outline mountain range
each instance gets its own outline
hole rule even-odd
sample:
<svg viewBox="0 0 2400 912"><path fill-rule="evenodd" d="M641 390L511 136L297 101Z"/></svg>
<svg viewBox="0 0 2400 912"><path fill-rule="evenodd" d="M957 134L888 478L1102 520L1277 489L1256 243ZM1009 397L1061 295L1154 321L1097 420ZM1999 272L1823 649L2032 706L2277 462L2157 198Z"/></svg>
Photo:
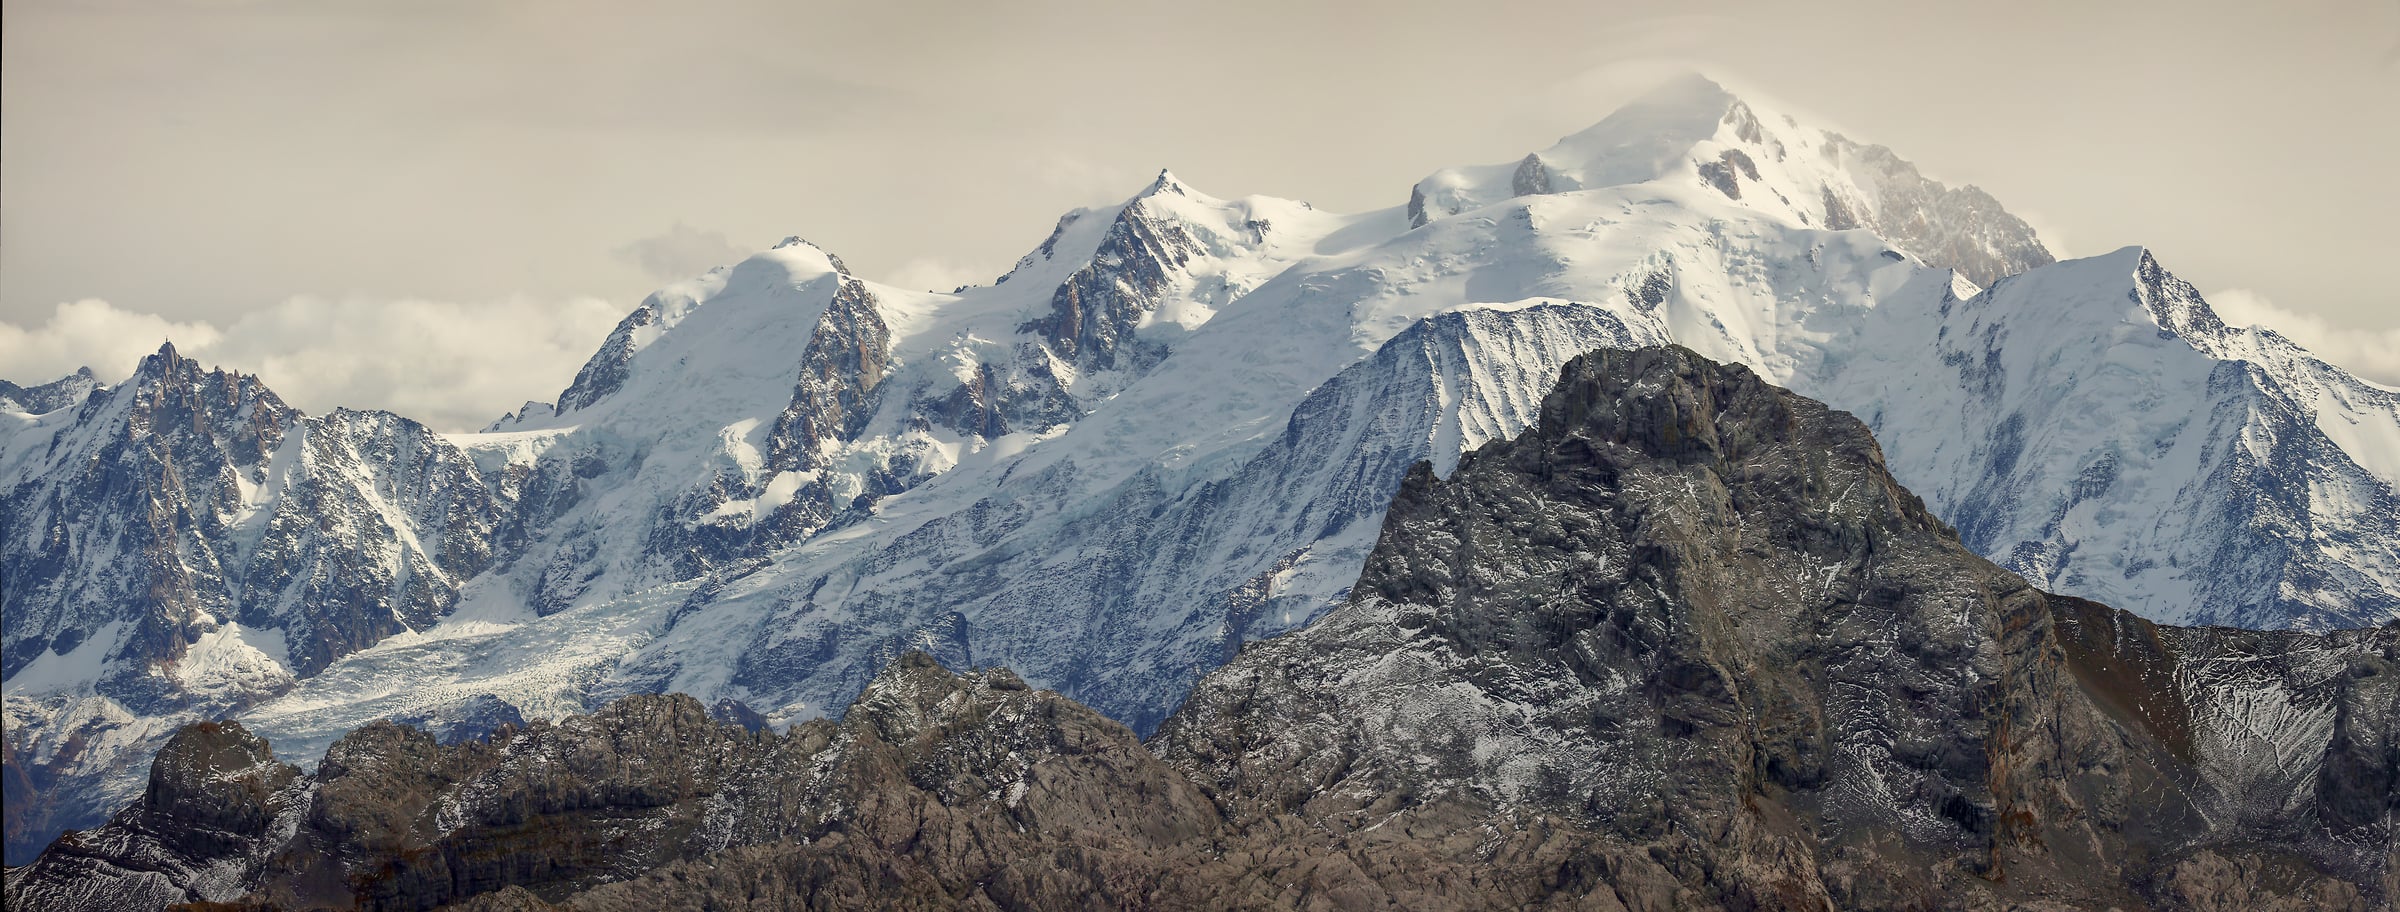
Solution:
<svg viewBox="0 0 2400 912"><path fill-rule="evenodd" d="M1534 428L1563 366L1585 352L1673 343L1856 415L1882 442L1882 462L1967 549L2044 590L2122 608L2150 622L2322 633L2400 619L2400 393L2355 378L2266 329L2228 326L2145 248L2059 263L2026 224L1978 189L1944 187L1885 149L1810 126L1761 96L1697 77L1677 80L1560 143L1507 163L1437 170L1381 211L1339 216L1293 200L1211 198L1165 172L1122 205L1073 212L994 283L939 294L874 283L800 238L654 294L626 317L553 403L531 402L477 433L448 434L382 411L302 415L254 377L205 367L166 346L120 383L81 374L36 388L0 387L0 558L9 861L24 861L62 829L96 825L153 790L152 758L186 722L227 719L305 759L376 720L402 721L454 743L594 710L631 694L688 693L722 717L783 728L841 714L897 657L919 651L954 669L1001 666L1149 737L1245 644L1354 613L1395 493L1461 472L1463 455Z"/></svg>
<svg viewBox="0 0 2400 912"><path fill-rule="evenodd" d="M2393 813L2400 771L2400 623L2327 635L2164 626L2085 600L2045 593L1975 555L1888 472L1861 421L1680 347L1601 351L1569 362L1530 431L1473 449L1445 480L1421 462L1404 479L1351 597L1313 625L1251 645L1209 675L1147 745L1101 714L998 668L955 674L917 650L888 663L841 717L775 730L718 718L691 696L628 695L597 711L442 744L427 730L380 720L343 736L305 773L238 722L193 723L167 742L138 801L98 829L68 835L9 881L10 906L75 912L142 908L555 910L872 908L881 909L2366 909L2400 891Z"/></svg>

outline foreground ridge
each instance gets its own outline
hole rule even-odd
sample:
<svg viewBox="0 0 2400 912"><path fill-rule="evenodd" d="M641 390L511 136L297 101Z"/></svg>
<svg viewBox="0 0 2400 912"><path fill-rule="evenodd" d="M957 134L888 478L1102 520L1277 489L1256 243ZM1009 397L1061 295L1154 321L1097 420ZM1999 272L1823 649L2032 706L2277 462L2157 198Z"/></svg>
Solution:
<svg viewBox="0 0 2400 912"><path fill-rule="evenodd" d="M629 696L598 712L443 746L423 731L382 722L351 733L305 776L233 722L186 726L161 754L140 802L9 874L11 907L114 910L204 900L283 908L648 909L662 907L1097 908L2371 908L2395 894L2394 794L2400 746L2400 624L2320 635L2163 626L2083 600L2045 594L1972 553L1884 470L1877 444L1858 420L1678 347L1599 352L1570 361L1527 433L1475 449L1446 481L1421 465L1408 476L1349 602L1300 632L1252 645L1204 681L1146 749L1125 727L1000 669L954 675L920 652L890 662L838 722L810 721L781 734L720 720L689 696Z"/></svg>

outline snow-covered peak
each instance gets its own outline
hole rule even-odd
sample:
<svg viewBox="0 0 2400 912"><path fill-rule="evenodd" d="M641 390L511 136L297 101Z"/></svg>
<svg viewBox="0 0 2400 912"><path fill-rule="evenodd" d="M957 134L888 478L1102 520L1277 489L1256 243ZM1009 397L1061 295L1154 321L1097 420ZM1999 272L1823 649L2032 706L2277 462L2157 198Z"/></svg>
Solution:
<svg viewBox="0 0 2400 912"><path fill-rule="evenodd" d="M2272 367L2286 385L2303 382L2295 373L2340 374L2343 385L2365 390L2379 389L2326 364L2319 370L2275 363L2306 355L2278 334L2264 328L2232 326L2224 321L2193 285L2170 272L2149 248L2137 244L2095 256L2060 262L1998 283L1991 289L1994 306L2005 312L2034 316L2053 332L2095 331L2103 325L2131 322L2146 323L2175 336L2181 344L2217 360L2253 362Z"/></svg>
<svg viewBox="0 0 2400 912"><path fill-rule="evenodd" d="M821 255L834 271L844 275L849 275L846 265L841 259L820 246L796 234L785 238L776 244L771 250L778 251L795 248L805 248Z"/></svg>
<svg viewBox="0 0 2400 912"><path fill-rule="evenodd" d="M1542 150L1506 163L1446 168L1417 183L1409 205L1412 222L1418 224L1515 197L1605 188L1694 175L1702 165L1725 161L1720 150L1782 144L1780 137L1766 136L1749 107L1713 80L1694 74L1672 80L1633 101L1597 123ZM1732 160L1752 159L1750 180L1757 181L1754 157L1746 152Z"/></svg>
<svg viewBox="0 0 2400 912"><path fill-rule="evenodd" d="M796 351L805 344L817 317L848 274L841 261L814 245L794 237L731 266L662 288L622 321L560 397L553 421L577 422L576 413L617 395L638 377L646 377L656 393L669 393L688 381L739 375L745 379L776 379L761 390L787 392ZM650 355L648 349L672 339L665 353Z"/></svg>
<svg viewBox="0 0 2400 912"><path fill-rule="evenodd" d="M1286 265L1313 253L1320 239L1354 219L1318 212L1306 202L1258 195L1227 199L1207 195L1162 169L1156 180L1127 202L1118 219L1117 231L1133 227L1122 223L1131 218L1160 229L1170 227L1195 245L1201 261L1184 264L1192 274L1258 273L1255 279L1264 279L1263 267Z"/></svg>
<svg viewBox="0 0 2400 912"><path fill-rule="evenodd" d="M504 414L483 428L480 433L493 433L515 429L526 422L554 415L557 410L552 403L535 400L527 400L516 410Z"/></svg>
<svg viewBox="0 0 2400 912"><path fill-rule="evenodd" d="M1690 168L1690 154L1701 144L1722 139L1728 144L1757 143L1763 138L1748 106L1713 80L1695 73L1669 81L1626 105L1599 122L1531 156L1545 167L1553 192L1630 184L1661 178ZM1528 182L1541 180L1529 174Z"/></svg>
<svg viewBox="0 0 2400 912"><path fill-rule="evenodd" d="M66 376L34 387L22 387L5 380L0 380L0 411L13 411L36 415L56 411L79 404L93 391L105 386L87 365Z"/></svg>
<svg viewBox="0 0 2400 912"><path fill-rule="evenodd" d="M1119 204L1095 208L1080 208L1063 214L1049 235L994 283L1036 286L1044 294L1103 253L1112 236L1145 229L1188 234L1211 259L1239 259L1264 254L1286 261L1306 252L1317 239L1346 222L1345 217L1321 213L1305 202L1261 196L1221 199L1202 192L1164 168L1151 182ZM1278 257L1273 247L1285 248Z"/></svg>
<svg viewBox="0 0 2400 912"><path fill-rule="evenodd" d="M286 424L301 417L304 412L285 403L257 376L207 365L181 354L170 340L140 362L131 377L114 389L126 392L140 407L222 412L221 420L262 428Z"/></svg>
<svg viewBox="0 0 2400 912"><path fill-rule="evenodd" d="M1760 211L1800 226L1838 230L1868 227L1931 265L1951 267L1981 285L2054 260L2030 227L1974 186L1953 189L1928 179L1885 147L1860 143L1807 122L1770 98L1746 91L1740 97L1712 78L1689 74L1667 82L1586 129L1512 162L1443 169L1417 183L1408 202L1409 221L1418 226L1513 198L1654 183L1711 189L1729 204Z"/></svg>
<svg viewBox="0 0 2400 912"><path fill-rule="evenodd" d="M1162 168L1152 182L1140 193L1136 195L1136 199L1163 194L1184 194L1188 192L1186 186L1172 174L1171 170Z"/></svg>

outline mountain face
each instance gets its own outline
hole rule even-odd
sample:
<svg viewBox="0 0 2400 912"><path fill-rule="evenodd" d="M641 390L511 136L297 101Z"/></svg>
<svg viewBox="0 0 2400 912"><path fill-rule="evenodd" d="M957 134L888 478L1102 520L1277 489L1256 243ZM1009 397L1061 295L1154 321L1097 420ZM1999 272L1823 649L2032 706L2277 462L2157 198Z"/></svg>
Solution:
<svg viewBox="0 0 2400 912"><path fill-rule="evenodd" d="M801 239L655 293L624 320L553 403L531 403L476 434L442 434L375 412L300 416L257 383L162 353L124 384L8 394L23 411L0 411L0 486L10 857L21 860L61 827L90 825L141 791L140 766L182 722L229 717L305 759L376 718L462 734L587 711L623 695L677 691L748 706L779 726L839 713L893 656L920 649L957 668L1004 664L1147 734L1240 644L1296 628L1349 598L1391 496L1420 459L1446 476L1464 452L1528 428L1562 364L1590 349L1677 343L1860 415L1885 439L1890 468L1979 553L2045 587L2165 621L2320 631L2374 625L2400 614L2400 395L2354 379L2267 331L2228 327L2142 248L2064 263L1980 191L1934 184L1894 157L1698 79L1681 81L1526 160L1436 172L1393 209L1345 216L1274 198L1215 199L1164 173L1124 204L1074 212L994 284L938 294L875 283Z"/></svg>
<svg viewBox="0 0 2400 912"><path fill-rule="evenodd" d="M1532 432L1473 451L1446 481L1420 466L1401 489L1350 602L1300 633L1257 644L1205 680L1159 736L1159 749L1237 810L1297 816L1338 833L1447 819L1540 818L1586 829L1608 877L1678 884L1700 902L1738 907L1931 908L1967 906L1966 894L2094 907L2170 906L2201 869L2323 871L2331 877L2290 895L2340 908L2349 883L2374 891L2392 869L2400 693L2388 676L2400 654L2400 624L2321 637L2160 626L2092 602L2044 593L1973 554L1891 475L1861 422L1680 349L1599 352L1570 364Z"/></svg>
<svg viewBox="0 0 2400 912"><path fill-rule="evenodd" d="M2229 329L2214 317L2191 286L2166 272L2147 250L2131 249L2012 276L1981 294L1913 313L1892 312L1927 348L1907 355L1864 349L1813 383L1828 402L1849 402L1885 439L1896 475L1911 481L1976 551L2044 586L2138 609L2145 616L2184 623L2328 630L2390 618L2400 557L2400 467L2374 439L2400 410L2400 396L2290 352L2290 344L2269 332ZM1904 384L1913 391L1905 401L1871 392Z"/></svg>
<svg viewBox="0 0 2400 912"><path fill-rule="evenodd" d="M628 696L600 711L443 746L422 730L378 722L336 741L312 775L282 763L239 723L195 723L168 742L142 798L98 830L70 835L9 880L12 907L138 909L203 899L250 908L648 909L930 908L1919 909L2368 909L2400 890L2393 816L2400 750L2400 624L2325 635L2162 626L2085 600L2046 594L1972 553L1890 474L1860 421L1677 347L1574 358L1527 433L1476 448L1446 481L1421 462L1407 475L1348 603L1296 633L1252 644L1206 678L1146 749L1123 726L1002 670L953 675L921 652L905 653L872 679L840 721L810 720L781 735L714 718L689 696Z"/></svg>
<svg viewBox="0 0 2400 912"><path fill-rule="evenodd" d="M185 719L237 712L387 635L432 627L452 611L460 584L488 567L496 551L509 547L506 501L466 457L439 434L390 413L344 411L304 418L253 377L205 369L167 347L144 360L132 379L28 421L5 454L0 529L8 551L0 570L6 613L8 839L17 847L46 841L55 829L122 803L159 739Z"/></svg>

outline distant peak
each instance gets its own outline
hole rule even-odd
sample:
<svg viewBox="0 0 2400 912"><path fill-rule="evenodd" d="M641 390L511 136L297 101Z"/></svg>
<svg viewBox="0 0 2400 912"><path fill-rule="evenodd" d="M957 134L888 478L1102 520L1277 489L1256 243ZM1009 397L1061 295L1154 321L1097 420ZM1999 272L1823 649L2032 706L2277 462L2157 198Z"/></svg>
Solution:
<svg viewBox="0 0 2400 912"><path fill-rule="evenodd" d="M1129 212L1139 208L1145 211L1182 211L1188 204L1213 205L1222 201L1197 190L1167 169L1161 169L1151 181L1125 202L1124 209Z"/></svg>
<svg viewBox="0 0 2400 912"><path fill-rule="evenodd" d="M2150 250L2144 245L2130 245L2088 259L2094 262L2106 264L2108 269L2128 275L2138 275L2143 273L2157 271L2161 268Z"/></svg>
<svg viewBox="0 0 2400 912"><path fill-rule="evenodd" d="M773 246L770 250L783 250L788 248L805 247L818 253L824 257L836 272L846 278L851 275L845 263L838 257L825 248L798 235L793 235L785 238Z"/></svg>
<svg viewBox="0 0 2400 912"><path fill-rule="evenodd" d="M178 351L171 340L165 340L155 352L144 357L136 369L135 377L163 377L180 369L186 360Z"/></svg>
<svg viewBox="0 0 2400 912"><path fill-rule="evenodd" d="M1146 197L1169 193L1177 195L1189 195L1187 186L1178 180L1170 170L1162 168L1154 179L1138 196Z"/></svg>

